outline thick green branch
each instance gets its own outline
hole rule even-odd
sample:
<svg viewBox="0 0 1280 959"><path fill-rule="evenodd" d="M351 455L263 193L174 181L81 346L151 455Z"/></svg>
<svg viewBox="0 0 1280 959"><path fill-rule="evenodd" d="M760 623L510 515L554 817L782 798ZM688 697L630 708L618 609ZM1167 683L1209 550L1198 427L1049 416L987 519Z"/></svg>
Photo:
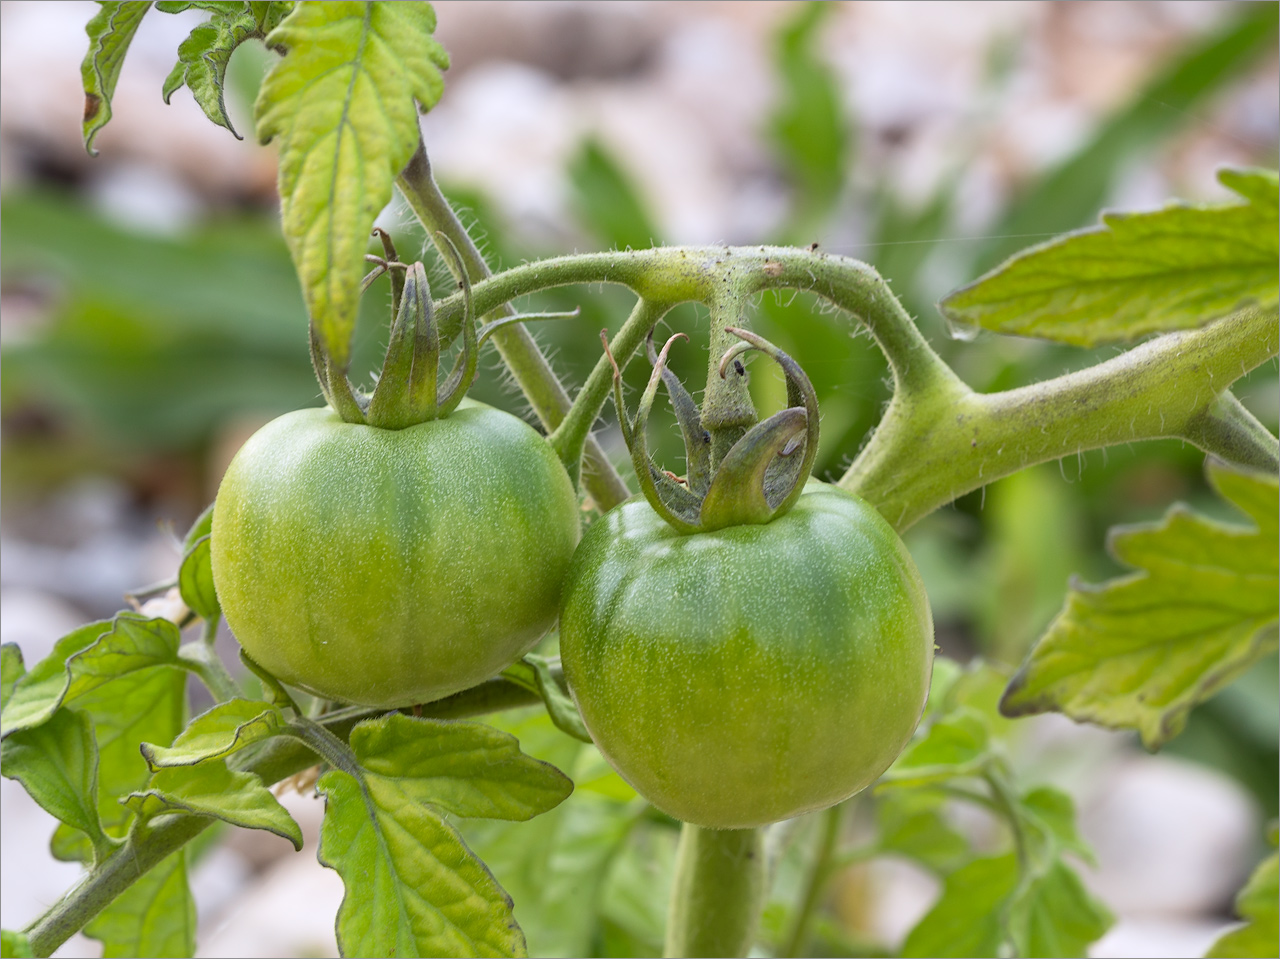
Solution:
<svg viewBox="0 0 1280 959"><path fill-rule="evenodd" d="M751 945L764 903L766 871L762 829L724 830L707 829L686 823L683 827L677 851L675 878L664 954L668 957L745 957Z"/></svg>
<svg viewBox="0 0 1280 959"><path fill-rule="evenodd" d="M1182 438L1218 455L1241 456L1239 461L1276 468L1276 441L1231 401L1220 399L1236 379L1277 355L1277 312L1274 308L1246 310L1197 330L1159 336L1109 361L1052 380L995 394L926 394L921 402L909 403L895 397L869 443L839 483L871 501L899 531L960 495L1029 466L1102 447L1161 438Z"/></svg>

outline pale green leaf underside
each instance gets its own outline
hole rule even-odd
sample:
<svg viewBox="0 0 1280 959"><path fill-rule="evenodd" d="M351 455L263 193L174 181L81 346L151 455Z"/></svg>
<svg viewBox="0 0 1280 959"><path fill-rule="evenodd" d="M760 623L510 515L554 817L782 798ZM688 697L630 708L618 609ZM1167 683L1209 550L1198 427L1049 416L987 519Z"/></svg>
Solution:
<svg viewBox="0 0 1280 959"><path fill-rule="evenodd" d="M260 779L252 773L230 770L223 761L162 769L155 774L146 790L132 793L123 801L143 821L165 813L213 817L242 828L267 830L291 841L297 850L302 848L303 840L299 826Z"/></svg>
<svg viewBox="0 0 1280 959"><path fill-rule="evenodd" d="M185 850L179 850L142 875L102 912L85 927L84 934L103 942L103 959L122 959L143 956L189 957L194 954L197 916L195 905L188 886Z"/></svg>
<svg viewBox="0 0 1280 959"><path fill-rule="evenodd" d="M326 797L326 811L321 833L320 860L340 874L347 890L336 921L339 941L345 956L524 956L525 940L511 913L511 902L485 866L469 852L454 829L429 808L405 792L398 780L369 775L364 788L352 775L334 769L319 779L318 788Z"/></svg>
<svg viewBox="0 0 1280 959"><path fill-rule="evenodd" d="M368 239L373 220L391 198L393 180L411 158L419 140L417 104L426 110L436 103L443 90L442 70L448 67L448 56L432 36L436 16L428 3L410 0L395 3L303 2L267 37L268 44L289 50L263 82L255 108L258 137L263 143L275 138L279 145L279 182L283 228L301 280L308 311L332 359L342 367L348 360Z"/></svg>
<svg viewBox="0 0 1280 959"><path fill-rule="evenodd" d="M1159 524L1117 530L1110 544L1115 556L1140 571L1098 586L1073 586L1065 606L1006 690L1001 709L1009 716L1056 710L1078 720L1138 730L1148 748L1156 748L1180 732L1192 707L1217 692L1267 652L1276 648L1277 596L1277 479L1268 475L1236 473L1216 466L1209 475L1221 493L1248 514L1258 529L1216 523L1175 506Z"/></svg>
<svg viewBox="0 0 1280 959"><path fill-rule="evenodd" d="M283 725L283 718L278 709L260 701L232 700L217 705L194 719L168 747L147 743L142 744L142 753L152 768L194 765L224 758L252 743L272 735Z"/></svg>
<svg viewBox="0 0 1280 959"><path fill-rule="evenodd" d="M86 149L92 155L97 155L92 145L97 133L112 117L111 101L128 48L143 17L151 6L151 2L133 2L105 2L85 27L90 41L89 48L81 65L82 84L85 94L85 102L82 132Z"/></svg>
<svg viewBox="0 0 1280 959"><path fill-rule="evenodd" d="M1276 174L1259 171L1224 171L1221 180L1250 202L1215 206L1173 206L1151 213L1103 214L1103 226L1073 233L1020 253L978 280L944 298L939 307L954 322L1004 333L1045 338L1085 346L1131 340L1150 333L1199 327L1249 304L1269 305L1277 302L1280 214L1276 201Z"/></svg>
<svg viewBox="0 0 1280 959"><path fill-rule="evenodd" d="M10 696L19 680L25 675L26 671L21 651L18 645L14 643L7 643L0 647L0 710L7 706Z"/></svg>
<svg viewBox="0 0 1280 959"><path fill-rule="evenodd" d="M523 821L555 807L572 792L572 782L554 767L523 754L513 736L482 723L415 719L396 712L358 724L350 735L350 746L369 775L394 780L407 796L420 803L430 803L453 815Z"/></svg>
<svg viewBox="0 0 1280 959"><path fill-rule="evenodd" d="M1280 927L1280 862L1274 852L1258 866L1236 899L1236 912L1247 921L1245 925L1222 936L1206 954L1213 959L1245 959L1276 954Z"/></svg>

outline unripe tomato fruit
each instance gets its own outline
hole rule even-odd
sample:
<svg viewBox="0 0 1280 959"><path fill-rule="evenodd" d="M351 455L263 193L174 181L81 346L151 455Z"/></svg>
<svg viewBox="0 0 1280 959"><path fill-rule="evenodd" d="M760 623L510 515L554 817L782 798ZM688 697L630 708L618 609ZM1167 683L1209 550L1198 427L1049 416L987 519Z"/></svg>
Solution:
<svg viewBox="0 0 1280 959"><path fill-rule="evenodd" d="M589 732L610 763L653 805L678 819L711 828L746 828L777 821L837 803L872 783L900 754L920 720L929 687L933 648L932 614L918 573L899 537L868 503L837 488L811 480L792 510L770 522L690 534L674 532L644 500L629 501L590 526L574 558L564 590L561 613L561 654L567 680Z"/></svg>
<svg viewBox="0 0 1280 959"><path fill-rule="evenodd" d="M221 482L212 519L212 566L217 594L228 623L247 653L279 678L327 698L380 707L396 707L433 700L484 681L527 651L554 624L562 581L580 534L577 498L566 473L546 441L518 418L484 405L466 404L445 418L394 431L347 423L329 409L307 409L283 415L258 431L237 454Z"/></svg>

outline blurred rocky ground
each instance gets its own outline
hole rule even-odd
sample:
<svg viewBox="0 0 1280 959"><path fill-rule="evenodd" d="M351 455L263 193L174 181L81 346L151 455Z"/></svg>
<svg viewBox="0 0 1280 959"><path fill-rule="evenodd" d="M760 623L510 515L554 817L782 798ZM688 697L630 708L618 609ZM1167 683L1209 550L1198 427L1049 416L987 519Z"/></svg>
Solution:
<svg viewBox="0 0 1280 959"><path fill-rule="evenodd" d="M594 245L568 172L588 139L603 146L637 187L658 237L672 243L754 243L786 231L793 191L768 130L780 93L776 62L780 31L797 7L780 2L441 2L438 35L453 57L445 98L422 122L437 174L448 186L485 199L510 231L508 249L547 250ZM1202 2L868 2L838 4L823 27L820 50L834 71L858 147L838 216L813 237L827 250L877 262L888 253L870 197L892 195L901 209L916 216L945 189L952 212L927 249L922 301L965 279L951 251L993 231L1019 192L1078 150L1180 50L1227 24L1241 4ZM80 66L91 2L0 2L0 185L6 205L40 190L72 191L95 216L141 237L180 237L216 216L274 208L274 152L253 143L250 104L268 57L247 48L232 60L228 105L242 142L206 121L184 88L167 107L159 95L177 46L203 14L151 15L142 24L116 90L113 121L98 138L99 158L87 158L80 141ZM1067 788L1079 802L1082 832L1099 856L1084 875L1120 919L1093 951L1096 956L1199 956L1229 920L1230 898L1258 856L1263 810L1236 778L1185 759L1145 755L1126 738L1050 718L1033 721L1023 769ZM70 627L118 609L123 592L171 575L177 555L163 520L184 528L212 494L224 464L256 420L225 423L194 459L153 453L80 476L60 469L56 484L12 456L9 439L43 427L8 409L3 424L6 447L0 535L0 631L33 663ZM331 928L342 884L313 858L321 805L313 798L285 793L309 843L300 856L272 836L240 834L201 861L192 880L201 914L201 956L336 956ZM1110 206L1150 207L1170 197L1223 198L1212 176L1220 165L1274 162L1280 122L1274 43L1271 52L1185 112L1175 103L1147 103L1148 113L1176 112L1176 130L1121 162L1102 199ZM0 845L0 900L5 928L24 926L74 881L77 869L45 854L51 822L13 781L5 780ZM873 933L893 944L927 908L937 884L904 863L876 862L858 885ZM4 346L38 340L61 302L39 279L5 274L0 300ZM77 936L60 955L97 955L97 944ZM383 220L401 223L405 213L394 203Z"/></svg>

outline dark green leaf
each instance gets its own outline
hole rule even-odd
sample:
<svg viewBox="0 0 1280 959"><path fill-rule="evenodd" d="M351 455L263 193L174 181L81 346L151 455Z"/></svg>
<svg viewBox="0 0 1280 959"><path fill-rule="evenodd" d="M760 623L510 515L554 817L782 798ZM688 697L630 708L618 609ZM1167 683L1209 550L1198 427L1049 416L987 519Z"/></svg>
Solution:
<svg viewBox="0 0 1280 959"><path fill-rule="evenodd" d="M1001 920L1002 906L1017 886L1018 866L1016 856L1010 855L975 860L947 877L940 898L908 935L901 951L902 957L958 957L999 955L1005 935Z"/></svg>
<svg viewBox="0 0 1280 959"><path fill-rule="evenodd" d="M457 833L430 808L405 792L399 780L370 775L366 786L344 771L332 770L321 777L317 785L327 802L321 834L320 861L340 873L347 891L337 917L338 940L346 956L524 956L525 939L511 914L511 902L486 867L467 850Z"/></svg>
<svg viewBox="0 0 1280 959"><path fill-rule="evenodd" d="M138 879L83 929L85 935L103 942L103 959L127 959L146 956L189 957L194 954L197 917L195 905L187 883L186 851L180 850L162 861Z"/></svg>
<svg viewBox="0 0 1280 959"><path fill-rule="evenodd" d="M211 549L210 536L206 535L197 541L183 558L179 569L178 584L183 601L194 612L203 619L210 622L215 621L220 616L220 608L214 585L211 563Z"/></svg>
<svg viewBox="0 0 1280 959"><path fill-rule="evenodd" d="M263 829L290 840L299 851L304 842L299 826L260 779L252 773L230 770L222 760L193 765L162 769L155 774L146 790L131 793L121 801L144 821L160 815L177 814L213 817L242 828Z"/></svg>
<svg viewBox="0 0 1280 959"><path fill-rule="evenodd" d="M21 651L18 645L14 643L7 643L0 646L0 710L4 709L8 702L11 694L18 681L26 672Z"/></svg>
<svg viewBox="0 0 1280 959"><path fill-rule="evenodd" d="M1088 946L1103 935L1114 920L1107 909L1089 894L1074 871L1061 861L1053 861L1042 874L1036 876L1009 901L1008 908L1009 931L1015 947L1015 955L1043 957L1073 957L1085 955Z"/></svg>
<svg viewBox="0 0 1280 959"><path fill-rule="evenodd" d="M34 956L28 937L25 933L3 929L0 933L0 956L4 959L27 959Z"/></svg>
<svg viewBox="0 0 1280 959"><path fill-rule="evenodd" d="M430 4L414 0L396 3L301 3L267 38L267 44L289 50L264 81L254 110L260 141L278 140L283 229L302 283L307 308L331 357L342 368L348 361L369 232L375 217L391 199L393 178L408 164L419 142L417 103L425 110L435 105L443 90L442 70L448 67L448 55L432 37L436 21Z"/></svg>
<svg viewBox="0 0 1280 959"><path fill-rule="evenodd" d="M660 232L654 224L632 179L596 138L586 140L570 162L567 170L573 190L578 218L606 245L616 249L646 249L660 242Z"/></svg>
<svg viewBox="0 0 1280 959"><path fill-rule="evenodd" d="M259 701L233 700L216 705L191 721L179 736L168 747L142 743L141 751L153 771L162 767L187 766L223 759L246 746L275 734L283 724L283 717L275 707Z"/></svg>
<svg viewBox="0 0 1280 959"><path fill-rule="evenodd" d="M1170 206L1153 213L1104 214L1102 227L1074 233L1024 251L971 284L947 296L939 306L953 322L1009 334L1041 337L1083 346L1130 340L1151 333L1198 327L1249 304L1268 305L1276 301L1278 284L1275 264L1280 252L1280 209L1275 198L1276 174L1238 171L1223 179L1252 203L1213 206Z"/></svg>
<svg viewBox="0 0 1280 959"><path fill-rule="evenodd" d="M371 788L375 780L386 780L387 787L402 793L407 800L435 805L453 815L524 821L555 807L572 792L572 782L556 768L523 755L515 738L483 723L414 719L397 712L361 723L352 730L349 744L365 771Z"/></svg>
<svg viewBox="0 0 1280 959"><path fill-rule="evenodd" d="M817 52L824 22L838 8L820 2L805 3L784 25L776 40L775 61L781 83L782 101L770 122L774 140L796 192L797 211L790 232L815 228L828 218L845 181L851 133L843 112L837 77Z"/></svg>
<svg viewBox="0 0 1280 959"><path fill-rule="evenodd" d="M1221 937L1211 948L1206 955L1212 959L1247 959L1251 957L1272 956L1277 953L1280 940L1280 864L1274 852L1261 862L1236 898L1235 911L1247 923Z"/></svg>
<svg viewBox="0 0 1280 959"><path fill-rule="evenodd" d="M143 17L151 6L151 2L103 2L100 9L85 27L91 44L81 66L82 83L85 94L83 137L86 148L91 155L97 155L92 145L97 133L112 117L111 102L127 50Z"/></svg>
<svg viewBox="0 0 1280 959"><path fill-rule="evenodd" d="M97 749L91 722L83 712L61 709L47 722L35 728L19 731L3 742L3 775L18 780L37 803L54 817L85 834L100 858L111 850L112 844L102 831L97 810Z"/></svg>
<svg viewBox="0 0 1280 959"><path fill-rule="evenodd" d="M1010 716L1057 710L1078 720L1138 730L1148 748L1156 748L1180 732L1192 707L1213 695L1276 646L1277 596L1277 478L1268 475L1236 472L1222 466L1210 466L1209 477L1220 493L1249 515L1257 529L1218 523L1175 506L1160 523L1115 529L1109 545L1114 556L1139 571L1098 586L1074 586L1062 612L1034 648L1004 694L1001 709Z"/></svg>

